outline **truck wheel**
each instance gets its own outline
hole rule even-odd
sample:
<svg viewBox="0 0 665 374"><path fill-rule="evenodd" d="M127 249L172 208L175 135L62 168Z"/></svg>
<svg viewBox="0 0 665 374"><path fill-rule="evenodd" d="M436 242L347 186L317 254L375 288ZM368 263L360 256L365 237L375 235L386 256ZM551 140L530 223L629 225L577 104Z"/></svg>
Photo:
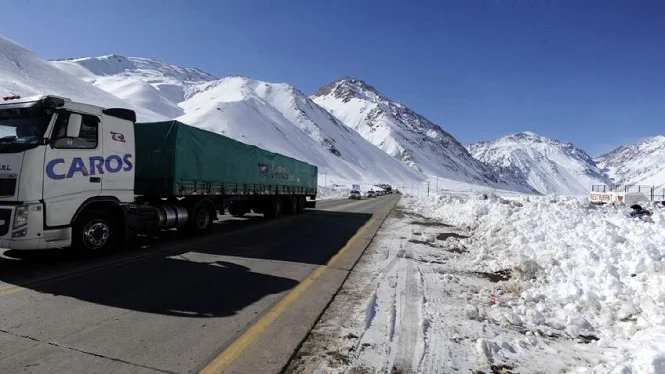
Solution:
<svg viewBox="0 0 665 374"><path fill-rule="evenodd" d="M286 213L290 215L293 215L298 213L298 198L296 197L287 197L286 199L285 197L286 207Z"/></svg>
<svg viewBox="0 0 665 374"><path fill-rule="evenodd" d="M297 198L297 213L303 213L305 209L305 198L301 196Z"/></svg>
<svg viewBox="0 0 665 374"><path fill-rule="evenodd" d="M190 214L188 221L185 227L187 232L194 234L203 234L209 232L212 228L214 217L215 211L214 207L207 203L199 203L193 210Z"/></svg>
<svg viewBox="0 0 665 374"><path fill-rule="evenodd" d="M281 206L282 208L281 199L276 197L268 201L268 205L266 210L263 215L267 218L275 218L281 214Z"/></svg>
<svg viewBox="0 0 665 374"><path fill-rule="evenodd" d="M83 213L78 217L73 225L72 232L72 248L77 252L86 254L99 253L103 252L111 248L114 243L117 236L115 223L113 216L102 210L91 210Z"/></svg>

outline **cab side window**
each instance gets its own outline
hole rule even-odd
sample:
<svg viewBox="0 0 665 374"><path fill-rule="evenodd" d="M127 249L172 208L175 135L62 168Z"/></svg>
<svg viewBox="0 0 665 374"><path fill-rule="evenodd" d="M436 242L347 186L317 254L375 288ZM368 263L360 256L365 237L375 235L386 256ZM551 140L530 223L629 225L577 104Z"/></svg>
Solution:
<svg viewBox="0 0 665 374"><path fill-rule="evenodd" d="M82 114L82 119L81 128L78 137L66 137L67 126L69 119L69 112L61 112L58 115L54 128L52 138L54 148L63 149L93 149L97 148L98 141L99 123L100 121L98 117Z"/></svg>

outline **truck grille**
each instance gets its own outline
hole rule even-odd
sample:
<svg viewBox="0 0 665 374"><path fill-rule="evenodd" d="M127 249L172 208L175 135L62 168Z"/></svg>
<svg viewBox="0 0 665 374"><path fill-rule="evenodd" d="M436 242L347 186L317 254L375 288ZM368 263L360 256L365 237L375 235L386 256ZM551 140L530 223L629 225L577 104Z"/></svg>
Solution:
<svg viewBox="0 0 665 374"><path fill-rule="evenodd" d="M11 224L11 216L12 210L10 209L0 209L0 236L3 236L7 234L9 230L9 228Z"/></svg>
<svg viewBox="0 0 665 374"><path fill-rule="evenodd" d="M15 178L0 178L0 196L13 196L15 192L16 185L17 179Z"/></svg>

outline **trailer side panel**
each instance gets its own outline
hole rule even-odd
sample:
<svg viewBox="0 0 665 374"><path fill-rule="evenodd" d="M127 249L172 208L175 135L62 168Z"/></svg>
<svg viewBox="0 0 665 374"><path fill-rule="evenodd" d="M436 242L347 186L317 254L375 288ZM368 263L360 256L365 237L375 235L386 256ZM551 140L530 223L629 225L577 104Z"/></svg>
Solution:
<svg viewBox="0 0 665 374"><path fill-rule="evenodd" d="M179 195L197 195L280 194L316 195L318 167L301 161L236 141L225 136L183 124L176 121L169 122L139 123L135 124L136 142L136 182L135 189L137 194L170 196Z"/></svg>

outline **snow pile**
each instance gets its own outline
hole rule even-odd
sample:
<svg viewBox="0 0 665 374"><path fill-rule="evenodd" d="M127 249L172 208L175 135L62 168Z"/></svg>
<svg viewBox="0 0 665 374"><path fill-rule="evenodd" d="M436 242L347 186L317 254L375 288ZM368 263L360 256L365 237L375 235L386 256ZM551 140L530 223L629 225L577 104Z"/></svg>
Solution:
<svg viewBox="0 0 665 374"><path fill-rule="evenodd" d="M434 199L408 197L405 205L422 215L436 217L447 224L465 228L474 233L466 244L472 255L468 265L486 272L509 271L513 278L504 284L504 293L489 317L540 335L556 336L588 342L602 348L604 359L595 364L597 372L638 373L660 373L665 371L665 287L665 208L651 204L653 222L646 222L628 217L630 209L624 206L596 206L577 198L550 198L532 197L508 200L492 195L476 197L441 196ZM480 350L493 349L490 344ZM476 315L471 309L468 315Z"/></svg>
<svg viewBox="0 0 665 374"><path fill-rule="evenodd" d="M352 188L344 186L340 187L330 187L318 186L317 193L317 200L337 199L346 198L349 196L351 189Z"/></svg>
<svg viewBox="0 0 665 374"><path fill-rule="evenodd" d="M120 107L134 109L141 120L148 121L157 121L165 119L165 117L150 110L137 105L132 105L116 96L94 86L53 66L47 61L37 56L28 50L13 42L0 36L0 95L17 94L24 97L47 94L52 94L67 97L85 103L108 107Z"/></svg>
<svg viewBox="0 0 665 374"><path fill-rule="evenodd" d="M540 136L530 132L523 132L491 141L469 144L467 148L474 157L494 167L496 172L502 175L526 180L531 186L543 194L553 193L563 195L587 195L593 185L610 183L609 179L601 171L590 156L570 143L566 143Z"/></svg>
<svg viewBox="0 0 665 374"><path fill-rule="evenodd" d="M660 135L634 144L620 147L613 151L597 158L596 161L601 168L611 177L616 185L646 185L658 187L665 187L665 136Z"/></svg>

